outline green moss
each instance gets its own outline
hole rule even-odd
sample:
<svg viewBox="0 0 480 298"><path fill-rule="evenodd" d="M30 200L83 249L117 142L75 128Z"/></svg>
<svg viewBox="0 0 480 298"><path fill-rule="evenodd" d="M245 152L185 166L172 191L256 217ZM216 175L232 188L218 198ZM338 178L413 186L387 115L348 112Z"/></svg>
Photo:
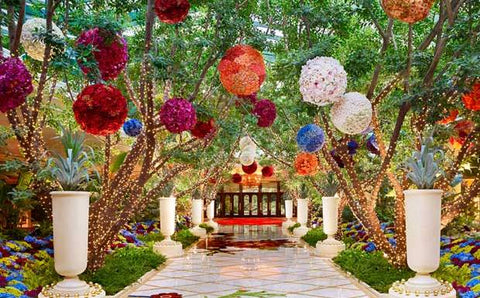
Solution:
<svg viewBox="0 0 480 298"><path fill-rule="evenodd" d="M325 240L327 237L327 235L323 232L323 228L319 227L320 228L315 228L308 231L307 234L302 237L302 241L303 240L310 245L310 246L315 247L317 242Z"/></svg>
<svg viewBox="0 0 480 298"><path fill-rule="evenodd" d="M295 223L295 224L287 228L287 230L288 230L290 234L292 234L294 230L295 229L301 226L301 224L299 223Z"/></svg>
<svg viewBox="0 0 480 298"><path fill-rule="evenodd" d="M205 229L207 234L209 234L213 233L214 229L214 228L206 223L203 223L199 225L199 227Z"/></svg>
<svg viewBox="0 0 480 298"><path fill-rule="evenodd" d="M186 229L184 229L175 233L172 238L173 240L178 241L183 244L182 245L182 246L184 249L190 246L199 240L199 237L196 236L191 233L190 230Z"/></svg>
<svg viewBox="0 0 480 298"><path fill-rule="evenodd" d="M387 261L382 252L378 252L368 253L361 250L349 249L340 253L334 260L342 269L351 273L356 277L369 285L376 290L382 293L386 293L393 283L398 280L407 279L414 276L414 272L407 269L403 269L396 268Z"/></svg>

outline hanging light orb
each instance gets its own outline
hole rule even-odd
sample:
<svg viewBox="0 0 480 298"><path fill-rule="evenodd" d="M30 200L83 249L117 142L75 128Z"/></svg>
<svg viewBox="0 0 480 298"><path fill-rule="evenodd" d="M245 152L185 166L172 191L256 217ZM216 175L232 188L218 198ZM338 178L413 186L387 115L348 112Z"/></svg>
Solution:
<svg viewBox="0 0 480 298"><path fill-rule="evenodd" d="M46 20L41 18L31 18L24 23L22 29L21 37L20 41L26 53L32 58L39 61L43 61L44 57L45 47L45 36L41 36L47 32L47 27ZM63 39L64 36L61 30L52 22L52 34L58 39Z"/></svg>
<svg viewBox="0 0 480 298"><path fill-rule="evenodd" d="M392 18L399 20L406 23L412 24L425 19L428 15L433 4L436 0L382 0L382 6L387 15Z"/></svg>
<svg viewBox="0 0 480 298"><path fill-rule="evenodd" d="M296 139L297 143L301 150L307 152L312 153L316 152L322 148L325 142L325 137L323 129L318 126L314 124L307 124L298 131Z"/></svg>
<svg viewBox="0 0 480 298"><path fill-rule="evenodd" d="M255 106L252 112L257 118L257 125L260 127L270 127L274 122L277 116L276 108L275 104L271 101L267 99L263 99L255 103Z"/></svg>
<svg viewBox="0 0 480 298"><path fill-rule="evenodd" d="M337 129L346 134L360 134L368 128L372 119L372 106L369 100L364 95L357 92L352 92L344 94L340 101L334 104L330 112L331 120Z"/></svg>

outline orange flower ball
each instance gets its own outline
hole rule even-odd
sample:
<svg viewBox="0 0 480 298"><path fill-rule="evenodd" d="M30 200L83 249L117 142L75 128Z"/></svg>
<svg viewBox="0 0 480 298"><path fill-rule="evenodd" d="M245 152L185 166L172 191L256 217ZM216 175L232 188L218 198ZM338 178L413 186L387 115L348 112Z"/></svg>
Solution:
<svg viewBox="0 0 480 298"><path fill-rule="evenodd" d="M468 93L463 95L462 100L466 108L473 111L480 111L480 83L475 83L473 86L472 90Z"/></svg>
<svg viewBox="0 0 480 298"><path fill-rule="evenodd" d="M319 164L317 157L313 154L305 152L302 152L296 157L294 165L297 174L304 176L313 175L317 172Z"/></svg>
<svg viewBox="0 0 480 298"><path fill-rule="evenodd" d="M265 64L262 54L253 47L246 45L237 45L227 50L218 67L222 84L228 92L240 96L248 96L258 91L266 76Z"/></svg>
<svg viewBox="0 0 480 298"><path fill-rule="evenodd" d="M389 17L411 24L415 23L424 19L427 17L433 4L436 0L382 0L382 5L384 10Z"/></svg>

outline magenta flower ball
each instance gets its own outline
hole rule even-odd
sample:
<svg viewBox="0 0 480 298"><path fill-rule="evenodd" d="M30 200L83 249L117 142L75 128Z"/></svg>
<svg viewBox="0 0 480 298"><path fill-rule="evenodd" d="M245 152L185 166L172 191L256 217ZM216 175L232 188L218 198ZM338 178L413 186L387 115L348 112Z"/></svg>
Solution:
<svg viewBox="0 0 480 298"><path fill-rule="evenodd" d="M160 113L160 119L161 123L165 126L168 131L172 133L179 133L190 130L194 127L197 121L196 112L193 105L188 100L181 98L173 98L168 100L167 100L161 108Z"/></svg>
<svg viewBox="0 0 480 298"><path fill-rule="evenodd" d="M21 105L25 102L27 96L33 91L32 78L29 72L23 63L19 58L5 58L0 56L0 111L4 113Z"/></svg>

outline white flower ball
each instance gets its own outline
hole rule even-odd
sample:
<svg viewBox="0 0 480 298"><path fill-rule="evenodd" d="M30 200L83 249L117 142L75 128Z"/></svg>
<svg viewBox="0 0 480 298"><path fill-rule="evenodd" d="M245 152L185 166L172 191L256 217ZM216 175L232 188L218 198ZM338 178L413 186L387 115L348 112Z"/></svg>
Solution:
<svg viewBox="0 0 480 298"><path fill-rule="evenodd" d="M23 24L21 37L20 41L25 50L28 55L34 59L39 61L43 61L45 48L45 44L43 38L38 35L46 32L46 20L39 18L33 18L28 20ZM62 32L56 25L52 23L52 31L57 37L61 38L65 37Z"/></svg>
<svg viewBox="0 0 480 298"><path fill-rule="evenodd" d="M346 134L360 134L368 128L372 119L372 105L366 96L357 92L351 92L345 94L340 101L334 104L330 113L331 120L337 129Z"/></svg>
<svg viewBox="0 0 480 298"><path fill-rule="evenodd" d="M256 146L252 139L248 136L247 136L240 138L239 144L240 150L242 150L243 151L245 147L250 146L254 146L252 147L256 148Z"/></svg>
<svg viewBox="0 0 480 298"><path fill-rule="evenodd" d="M320 106L324 106L338 101L341 96L345 93L347 85L347 74L338 60L330 57L316 57L316 58L309 60L302 68L300 79L299 81L300 89L304 101Z"/></svg>
<svg viewBox="0 0 480 298"><path fill-rule="evenodd" d="M252 153L251 151L243 151L240 155L239 160L240 158L240 163L245 166L248 166L252 164L255 160L255 152Z"/></svg>

